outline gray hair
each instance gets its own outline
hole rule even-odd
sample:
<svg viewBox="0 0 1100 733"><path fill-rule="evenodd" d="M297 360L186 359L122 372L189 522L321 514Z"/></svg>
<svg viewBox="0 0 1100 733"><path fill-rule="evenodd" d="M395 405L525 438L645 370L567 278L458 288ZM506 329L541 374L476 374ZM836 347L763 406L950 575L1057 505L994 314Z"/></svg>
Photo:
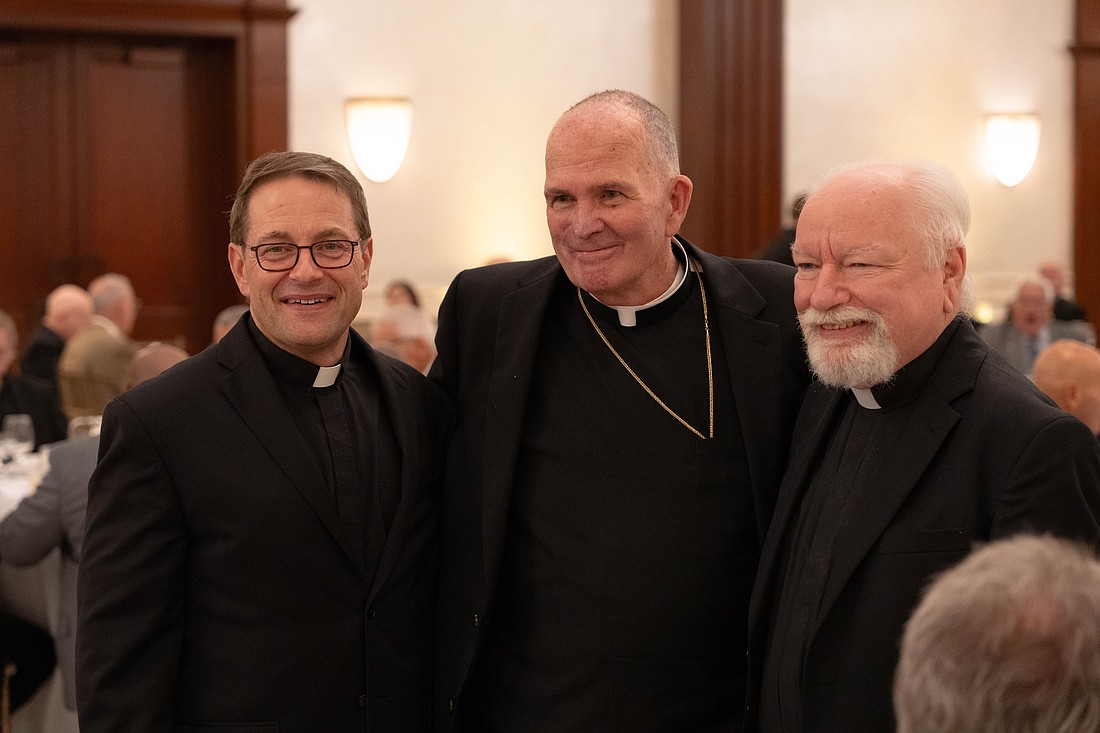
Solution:
<svg viewBox="0 0 1100 733"><path fill-rule="evenodd" d="M956 248L965 249L966 239L971 223L971 214L968 194L958 178L947 167L933 161L919 160L901 164L883 163L863 163L836 168L815 184L811 193L841 174L861 169L880 177L885 184L904 189L910 203L908 225L925 245L926 265L929 270L937 270L943 267L950 251ZM971 284L967 276L963 282L960 294L959 313L968 314L972 312L975 300Z"/></svg>
<svg viewBox="0 0 1100 733"><path fill-rule="evenodd" d="M583 110L588 107L597 105L625 110L631 113L641 124L648 147L657 166L669 175L674 176L680 173L678 148L675 130L668 116L656 105L635 93L617 89L596 92L576 103L565 112L560 119L564 118L577 110Z"/></svg>
<svg viewBox="0 0 1100 733"><path fill-rule="evenodd" d="M268 181L295 176L332 185L338 190L346 194L351 202L354 223L363 239L368 239L371 235L367 205L362 185L346 167L334 159L314 153L292 152L269 152L255 159L247 168L237 192L229 216L230 240L234 243L244 247L249 227L248 206L252 194L257 187Z"/></svg>
<svg viewBox="0 0 1100 733"><path fill-rule="evenodd" d="M119 303L125 300L134 300L135 292L129 277L116 273L106 273L92 280L88 287L88 293L92 296L93 309L94 313L101 315L108 313Z"/></svg>
<svg viewBox="0 0 1100 733"><path fill-rule="evenodd" d="M223 328L228 330L233 327L242 315L249 310L249 306L245 304L237 304L226 307L217 314L214 321L214 326Z"/></svg>
<svg viewBox="0 0 1100 733"><path fill-rule="evenodd" d="M938 578L928 591L905 629L893 693L899 733L1096 733L1100 728L1100 562L1088 548L1050 537L1019 536L987 545Z"/></svg>

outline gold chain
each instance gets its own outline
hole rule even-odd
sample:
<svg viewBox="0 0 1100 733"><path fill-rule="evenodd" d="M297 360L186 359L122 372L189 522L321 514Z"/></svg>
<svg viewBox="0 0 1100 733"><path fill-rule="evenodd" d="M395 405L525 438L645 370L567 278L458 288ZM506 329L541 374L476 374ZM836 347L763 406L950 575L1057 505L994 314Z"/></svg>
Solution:
<svg viewBox="0 0 1100 733"><path fill-rule="evenodd" d="M656 403L699 438L704 440L708 437L691 425L665 404L654 392L631 368L613 346L597 324L584 302L581 290L578 286L577 291L580 304L589 321L602 341L625 369ZM712 440L714 436L714 384L711 343L707 300L701 274L701 266L694 258L690 258L690 263L699 281L703 309L707 363L709 414L709 436Z"/></svg>

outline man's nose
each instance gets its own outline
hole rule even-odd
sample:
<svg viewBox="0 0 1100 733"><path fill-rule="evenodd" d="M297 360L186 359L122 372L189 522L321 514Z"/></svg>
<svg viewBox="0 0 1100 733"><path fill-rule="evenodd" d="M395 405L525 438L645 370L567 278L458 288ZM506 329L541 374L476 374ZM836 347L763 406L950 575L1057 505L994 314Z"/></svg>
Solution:
<svg viewBox="0 0 1100 733"><path fill-rule="evenodd" d="M290 271L290 275L294 280L307 281L317 279L322 276L323 269L317 266L313 259L311 249L300 249L298 259L294 267Z"/></svg>
<svg viewBox="0 0 1100 733"><path fill-rule="evenodd" d="M579 201L574 210L574 216L571 228L576 237L585 238L602 230L605 225L601 212L596 205Z"/></svg>
<svg viewBox="0 0 1100 733"><path fill-rule="evenodd" d="M810 298L810 305L819 310L827 310L838 305L848 304L851 297L845 277L837 268L831 265L825 265L820 270L815 280Z"/></svg>

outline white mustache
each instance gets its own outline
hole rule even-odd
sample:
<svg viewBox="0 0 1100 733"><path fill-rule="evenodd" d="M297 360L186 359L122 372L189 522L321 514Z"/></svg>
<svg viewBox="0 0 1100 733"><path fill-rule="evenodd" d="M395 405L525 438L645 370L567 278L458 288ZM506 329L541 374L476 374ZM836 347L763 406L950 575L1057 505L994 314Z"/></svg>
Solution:
<svg viewBox="0 0 1100 733"><path fill-rule="evenodd" d="M845 326L860 322L867 322L875 326L885 325L882 316L876 312L869 309L845 305L840 305L825 311L813 308L808 308L799 315L799 321L804 331L823 326Z"/></svg>

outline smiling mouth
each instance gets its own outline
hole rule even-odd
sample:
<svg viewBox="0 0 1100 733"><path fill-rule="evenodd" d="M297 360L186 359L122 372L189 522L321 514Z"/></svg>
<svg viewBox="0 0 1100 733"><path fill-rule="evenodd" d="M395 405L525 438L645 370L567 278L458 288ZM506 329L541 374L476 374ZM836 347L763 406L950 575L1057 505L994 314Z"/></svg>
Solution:
<svg viewBox="0 0 1100 733"><path fill-rule="evenodd" d="M854 322L842 323L824 323L819 325L820 329L832 331L840 330L866 324L869 323L866 321L852 321Z"/></svg>
<svg viewBox="0 0 1100 733"><path fill-rule="evenodd" d="M314 305L326 302L331 298L290 298L284 300L285 303L293 305Z"/></svg>

